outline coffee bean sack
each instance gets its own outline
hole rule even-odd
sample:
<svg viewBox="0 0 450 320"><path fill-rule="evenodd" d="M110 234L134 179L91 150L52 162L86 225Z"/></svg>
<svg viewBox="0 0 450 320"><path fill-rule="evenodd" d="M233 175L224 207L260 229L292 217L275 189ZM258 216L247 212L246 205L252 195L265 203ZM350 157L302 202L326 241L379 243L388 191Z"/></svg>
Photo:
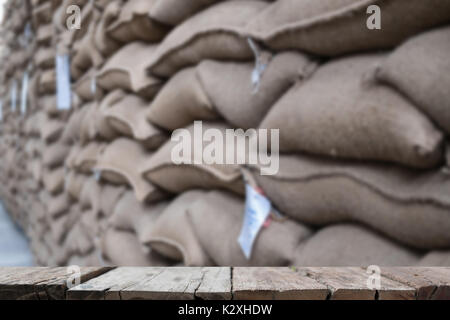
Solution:
<svg viewBox="0 0 450 320"><path fill-rule="evenodd" d="M78 266L354 266L449 266L450 228L449 75L449 36L450 6L446 0L273 0L125 0L103 1L9 0L5 4L0 61L0 200L6 211L27 236L37 266ZM252 207L245 194L252 187L272 203L267 219L256 235L250 254L246 256L238 241ZM69 55L70 108L61 108L58 97L62 77L55 57ZM278 129L279 141L275 130L259 136L258 154L249 149L253 129ZM66 10L72 5L79 6L82 18L80 28L67 28L68 24L78 22ZM376 23L376 6L381 8L381 31L367 28ZM267 172L267 158L277 171ZM268 150L266 157L255 157Z"/></svg>

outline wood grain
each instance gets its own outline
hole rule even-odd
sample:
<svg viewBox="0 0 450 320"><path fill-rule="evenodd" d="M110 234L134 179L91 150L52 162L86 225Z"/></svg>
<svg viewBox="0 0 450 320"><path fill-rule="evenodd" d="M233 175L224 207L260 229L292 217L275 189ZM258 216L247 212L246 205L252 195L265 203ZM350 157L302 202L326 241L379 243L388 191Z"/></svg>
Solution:
<svg viewBox="0 0 450 320"><path fill-rule="evenodd" d="M13 300L23 299L30 300L61 300L66 298L66 293L68 289L68 281L72 274L65 267L55 268L38 268L20 267L18 268L0 268L0 299ZM111 268L96 267L85 267L80 269L80 284L109 270Z"/></svg>

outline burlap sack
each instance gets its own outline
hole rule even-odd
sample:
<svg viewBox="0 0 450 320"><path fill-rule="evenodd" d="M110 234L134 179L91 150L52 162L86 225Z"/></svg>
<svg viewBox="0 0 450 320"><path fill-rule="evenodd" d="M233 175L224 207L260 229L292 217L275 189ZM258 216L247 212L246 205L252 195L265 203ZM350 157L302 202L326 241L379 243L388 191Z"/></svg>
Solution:
<svg viewBox="0 0 450 320"><path fill-rule="evenodd" d="M162 43L150 58L148 65L148 71L153 74L164 77L169 77L184 67L196 64L205 59L232 60L238 60L249 59L253 56L246 39L242 35L245 24L253 17L264 9L268 4L262 1L246 0L248 1L225 1L209 8L192 17L177 27L166 37Z"/></svg>
<svg viewBox="0 0 450 320"><path fill-rule="evenodd" d="M47 203L47 210L49 215L54 219L66 214L72 204L72 200L67 193L64 192L54 197L50 197Z"/></svg>
<svg viewBox="0 0 450 320"><path fill-rule="evenodd" d="M49 145L46 145L43 150L42 161L43 165L50 169L61 166L64 162L66 157L69 153L70 151L70 147L62 143L57 142Z"/></svg>
<svg viewBox="0 0 450 320"><path fill-rule="evenodd" d="M143 99L138 96L122 92L118 94L122 97L107 105L101 110L108 123L118 132L126 136L133 138L143 144L148 149L154 150L160 147L167 139L167 135L162 131L148 122L146 116L148 103Z"/></svg>
<svg viewBox="0 0 450 320"><path fill-rule="evenodd" d="M357 225L346 224L327 227L319 231L299 246L295 254L295 259L293 263L296 266L315 266L331 267L366 266L372 265L383 266L411 266L418 262L419 255L415 252L375 233L370 230Z"/></svg>
<svg viewBox="0 0 450 320"><path fill-rule="evenodd" d="M58 244L62 244L65 240L68 234L78 220L80 216L80 211L76 205L70 208L65 214L58 216L53 219L50 224L50 233L51 231L53 241Z"/></svg>
<svg viewBox="0 0 450 320"><path fill-rule="evenodd" d="M447 248L450 244L450 217L448 213L450 206L450 178L439 170L433 171L419 172L389 165L342 162L304 156L280 156L280 172L273 176L260 176L259 169L255 169L253 176L275 206L287 215L304 223L321 226L339 222L356 221L369 226L403 243L417 248L426 249Z"/></svg>
<svg viewBox="0 0 450 320"><path fill-rule="evenodd" d="M112 38L123 43L128 43L134 41L157 42L163 39L168 30L168 28L162 24L157 22L150 17L149 13L152 7L154 7L156 0L128 0L120 10L120 15L115 21L108 26L107 30L107 34Z"/></svg>
<svg viewBox="0 0 450 320"><path fill-rule="evenodd" d="M87 109L84 113L83 119L81 123L79 134L79 138L80 142L84 145L91 141L95 139L110 141L114 140L119 134L109 125L101 111L105 104L109 104L110 95L108 95L99 103L95 102L87 103L83 108Z"/></svg>
<svg viewBox="0 0 450 320"><path fill-rule="evenodd" d="M102 13L100 20L96 27L95 32L94 38L96 47L102 55L106 58L112 55L116 51L120 48L120 44L115 40L110 37L107 33L108 28L118 17L120 13L122 0L116 0L114 1L110 1Z"/></svg>
<svg viewBox="0 0 450 320"><path fill-rule="evenodd" d="M73 49L74 51L73 56L71 59L71 74L72 78L76 80L80 78L84 73L92 67L100 67L104 62L104 58L98 50L95 45L95 30L97 26L100 14L97 10L93 10L93 16L89 24L86 32L81 39L77 40L73 45Z"/></svg>
<svg viewBox="0 0 450 320"><path fill-rule="evenodd" d="M215 109L233 126L246 129L255 128L259 125L270 108L295 82L309 77L316 67L305 55L293 52L286 52L277 55L269 62L262 75L256 93L251 82L254 63L239 63L212 61L204 61L197 68L198 77L201 84Z"/></svg>
<svg viewBox="0 0 450 320"><path fill-rule="evenodd" d="M231 194L217 191L211 191L207 195L196 201L188 208L188 215L194 231L202 247L217 265L228 266L282 266L291 264L295 248L311 234L310 230L304 226L290 220L280 221L272 221L268 227L261 230L254 243L250 260L246 259L238 242L238 238L243 224L245 208L244 201Z"/></svg>
<svg viewBox="0 0 450 320"><path fill-rule="evenodd" d="M46 190L50 193L54 195L58 194L64 190L64 167L60 167L52 170L46 169L44 169L43 174L43 184Z"/></svg>
<svg viewBox="0 0 450 320"><path fill-rule="evenodd" d="M172 153L180 154L179 148L181 143L174 140L169 141L165 144L150 157L141 162L140 173L149 181L167 191L174 193L180 193L194 188L209 189L213 188L226 189L242 195L246 192L241 177L240 168L238 165L218 164L207 164L203 161L199 164L195 164L194 159L196 158L203 159L199 149L192 146L202 143L204 148L208 143L204 141L195 141L194 126L187 127L189 136L182 135L189 143L191 147L191 156L189 161L176 165L172 158ZM217 123L204 123L202 127L205 130L214 128L219 130L224 136L226 128L223 124ZM223 154L228 149L224 143L224 149Z"/></svg>
<svg viewBox="0 0 450 320"><path fill-rule="evenodd" d="M52 143L58 140L62 133L64 128L64 122L58 119L48 118L50 117L44 116L40 124L40 136L43 141L48 144Z"/></svg>
<svg viewBox="0 0 450 320"><path fill-rule="evenodd" d="M96 98L101 99L102 94L102 90L96 86L95 81L96 69L91 69L78 79L77 82L72 85L74 92L82 99L86 101L90 101L96 99Z"/></svg>
<svg viewBox="0 0 450 320"><path fill-rule="evenodd" d="M117 266L158 266L169 265L168 261L158 255L154 252L148 252L139 242L136 236L132 232L113 230L115 229L109 229L104 235L102 239L102 254L106 260Z"/></svg>
<svg viewBox="0 0 450 320"><path fill-rule="evenodd" d="M88 177L84 175L80 174L77 174L75 171L71 170L65 174L64 179L64 190L75 200L79 200L81 192L82 189L85 182L87 181Z"/></svg>
<svg viewBox="0 0 450 320"><path fill-rule="evenodd" d="M152 228L148 228L146 232L142 236L140 240L162 255L176 261L183 261L184 266L204 266L213 265L211 260L202 248L188 219L187 214L187 208L194 202L200 199L206 195L205 191L192 190L184 193L171 202L157 219Z"/></svg>
<svg viewBox="0 0 450 320"><path fill-rule="evenodd" d="M65 248L67 251L68 257L75 254L86 255L94 250L94 245L93 241L90 236L79 222L74 224L68 233L65 242Z"/></svg>
<svg viewBox="0 0 450 320"><path fill-rule="evenodd" d="M94 209L94 215L97 215L98 211L101 189L100 185L94 177L90 177L85 182L81 191L78 203L80 205L80 209L84 211L91 210L89 209Z"/></svg>
<svg viewBox="0 0 450 320"><path fill-rule="evenodd" d="M97 76L97 84L104 89L111 91L115 89L121 89L133 92L146 98L150 99L154 97L161 85L160 80L154 77L148 75L145 71L145 67L148 63L147 61L153 56L156 49L155 45L149 45L142 42L133 42L123 47L112 56L105 64L99 72Z"/></svg>
<svg viewBox="0 0 450 320"><path fill-rule="evenodd" d="M107 144L102 142L93 141L88 144L82 148L77 153L75 157L71 168L72 168L81 173L87 174L91 174L93 169L96 165L98 160L101 156L102 152L106 149Z"/></svg>
<svg viewBox="0 0 450 320"><path fill-rule="evenodd" d="M152 102L147 112L147 118L150 122L168 130L173 130L190 125L195 120L215 120L219 118L217 112L213 109L212 104L200 82L197 76L195 68L185 68L170 78Z"/></svg>
<svg viewBox="0 0 450 320"><path fill-rule="evenodd" d="M417 168L431 168L442 162L442 135L429 120L405 99L390 88L376 84L370 77L384 55L362 55L332 61L320 68L306 83L295 86L276 103L261 124L260 129L280 129L280 152L297 152L301 151L333 157L366 160L376 160L394 162Z"/></svg>
<svg viewBox="0 0 450 320"><path fill-rule="evenodd" d="M40 75L39 83L38 86L38 90L39 94L43 95L47 94L51 94L55 93L56 89L56 73L55 69L50 69L43 71Z"/></svg>
<svg viewBox="0 0 450 320"><path fill-rule="evenodd" d="M446 76L450 70L450 63L447 54L450 50L450 27L447 27L434 30L424 33L412 38L393 52L385 61L382 65L379 74L379 78L393 85L415 102L418 107L428 115L443 129L450 134L450 89L450 77Z"/></svg>
<svg viewBox="0 0 450 320"><path fill-rule="evenodd" d="M44 69L53 68L55 65L55 59L56 53L54 48L50 47L46 48L47 47L40 47L36 52L34 56L34 63L36 67Z"/></svg>
<svg viewBox="0 0 450 320"><path fill-rule="evenodd" d="M450 266L450 252L448 251L434 251L425 255L417 264L418 266L435 267L446 267Z"/></svg>
<svg viewBox="0 0 450 320"><path fill-rule="evenodd" d="M101 178L111 183L127 184L133 188L137 199L141 202L150 202L160 199L161 193L157 188L143 178L139 171L140 164L150 156L141 145L134 141L126 138L119 138L107 146L97 162L95 169L99 171Z"/></svg>
<svg viewBox="0 0 450 320"><path fill-rule="evenodd" d="M181 2L176 0L156 0L150 11L150 16L154 19L164 24L169 25L175 26L179 24L193 15L203 10L207 7L222 0L190 0ZM263 0L266 1L273 1L271 0Z"/></svg>
<svg viewBox="0 0 450 320"><path fill-rule="evenodd" d="M36 41L37 45L42 46L46 46L50 45L53 34L53 25L50 23L45 25L41 25L36 31Z"/></svg>
<svg viewBox="0 0 450 320"><path fill-rule="evenodd" d="M49 1L36 6L33 6L32 11L32 16L33 28L37 28L41 25L50 23L52 19L53 11L52 3Z"/></svg>
<svg viewBox="0 0 450 320"><path fill-rule="evenodd" d="M85 114L89 109L85 107L74 111L66 124L63 132L61 136L61 141L62 141L68 144L72 144L79 140L81 128L84 124Z"/></svg>
<svg viewBox="0 0 450 320"><path fill-rule="evenodd" d="M159 216L160 216L162 211L167 207L168 203L163 201L153 204L144 204L139 202L132 191L127 191L119 200L114 208L112 213L109 218L108 224L116 229L129 231L135 233L141 243L144 243L144 237L150 232Z"/></svg>
<svg viewBox="0 0 450 320"><path fill-rule="evenodd" d="M104 184L100 184L101 189L100 190L100 195L98 199L93 199L99 201L94 201L93 207L95 212L97 212L98 216L103 217L108 217L112 215L117 204L121 198L127 191L126 187L120 186L116 186Z"/></svg>
<svg viewBox="0 0 450 320"><path fill-rule="evenodd" d="M66 158L64 162L64 166L68 169L73 170L75 170L75 162L77 157L79 153L82 149L82 146L78 144L72 145L69 153Z"/></svg>
<svg viewBox="0 0 450 320"><path fill-rule="evenodd" d="M257 39L261 40L270 47L277 50L297 49L321 55L334 56L352 52L384 49L394 47L407 38L424 30L450 21L450 5L447 1L437 0L428 1L416 0L327 0L323 1L295 0L282 0L275 2L251 21L247 26L248 33ZM370 5L378 5L381 12L381 30L372 30L367 27L367 22L371 15L366 13Z"/></svg>

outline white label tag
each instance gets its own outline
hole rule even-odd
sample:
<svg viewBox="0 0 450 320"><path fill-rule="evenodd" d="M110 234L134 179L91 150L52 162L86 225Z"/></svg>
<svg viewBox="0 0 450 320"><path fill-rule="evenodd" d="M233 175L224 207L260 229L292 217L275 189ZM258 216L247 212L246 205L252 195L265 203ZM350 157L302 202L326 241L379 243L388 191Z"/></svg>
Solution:
<svg viewBox="0 0 450 320"><path fill-rule="evenodd" d="M247 184L246 187L246 198L244 222L238 241L247 259L250 259L253 245L258 234L271 212L271 203L267 198L257 192L254 188Z"/></svg>
<svg viewBox="0 0 450 320"><path fill-rule="evenodd" d="M57 83L57 108L60 110L67 110L71 108L71 97L70 74L70 70L69 55L65 54L66 55L60 55L56 56L56 61Z"/></svg>
<svg viewBox="0 0 450 320"><path fill-rule="evenodd" d="M96 92L96 78L94 75L91 80L91 87L90 85L91 92L94 96Z"/></svg>
<svg viewBox="0 0 450 320"><path fill-rule="evenodd" d="M29 76L27 70L24 74L22 81L21 94L21 113L24 114L25 114L27 110L28 86Z"/></svg>
<svg viewBox="0 0 450 320"><path fill-rule="evenodd" d="M101 177L101 171L98 169L93 169L93 176L95 180L95 181L99 182Z"/></svg>
<svg viewBox="0 0 450 320"><path fill-rule="evenodd" d="M16 111L17 99L17 81L13 81L13 82L10 94L11 96L11 111L15 112Z"/></svg>

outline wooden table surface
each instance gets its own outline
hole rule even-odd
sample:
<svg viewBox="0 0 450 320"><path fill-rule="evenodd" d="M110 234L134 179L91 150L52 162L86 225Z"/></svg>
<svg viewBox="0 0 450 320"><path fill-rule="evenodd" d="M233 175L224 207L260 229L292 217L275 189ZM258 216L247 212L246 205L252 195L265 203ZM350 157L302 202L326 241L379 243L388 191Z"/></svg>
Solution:
<svg viewBox="0 0 450 320"><path fill-rule="evenodd" d="M350 268L302 268L288 267L274 268L210 267L196 268L134 267L100 268L96 267L80 269L80 284L72 287L70 279L73 275L65 268L0 268L0 299L44 299L97 300L161 299L246 300L282 299L287 300L352 300L443 299L450 299L450 268L409 267L401 268L382 268L377 287L373 288L368 280L371 275L365 268L354 267Z"/></svg>

